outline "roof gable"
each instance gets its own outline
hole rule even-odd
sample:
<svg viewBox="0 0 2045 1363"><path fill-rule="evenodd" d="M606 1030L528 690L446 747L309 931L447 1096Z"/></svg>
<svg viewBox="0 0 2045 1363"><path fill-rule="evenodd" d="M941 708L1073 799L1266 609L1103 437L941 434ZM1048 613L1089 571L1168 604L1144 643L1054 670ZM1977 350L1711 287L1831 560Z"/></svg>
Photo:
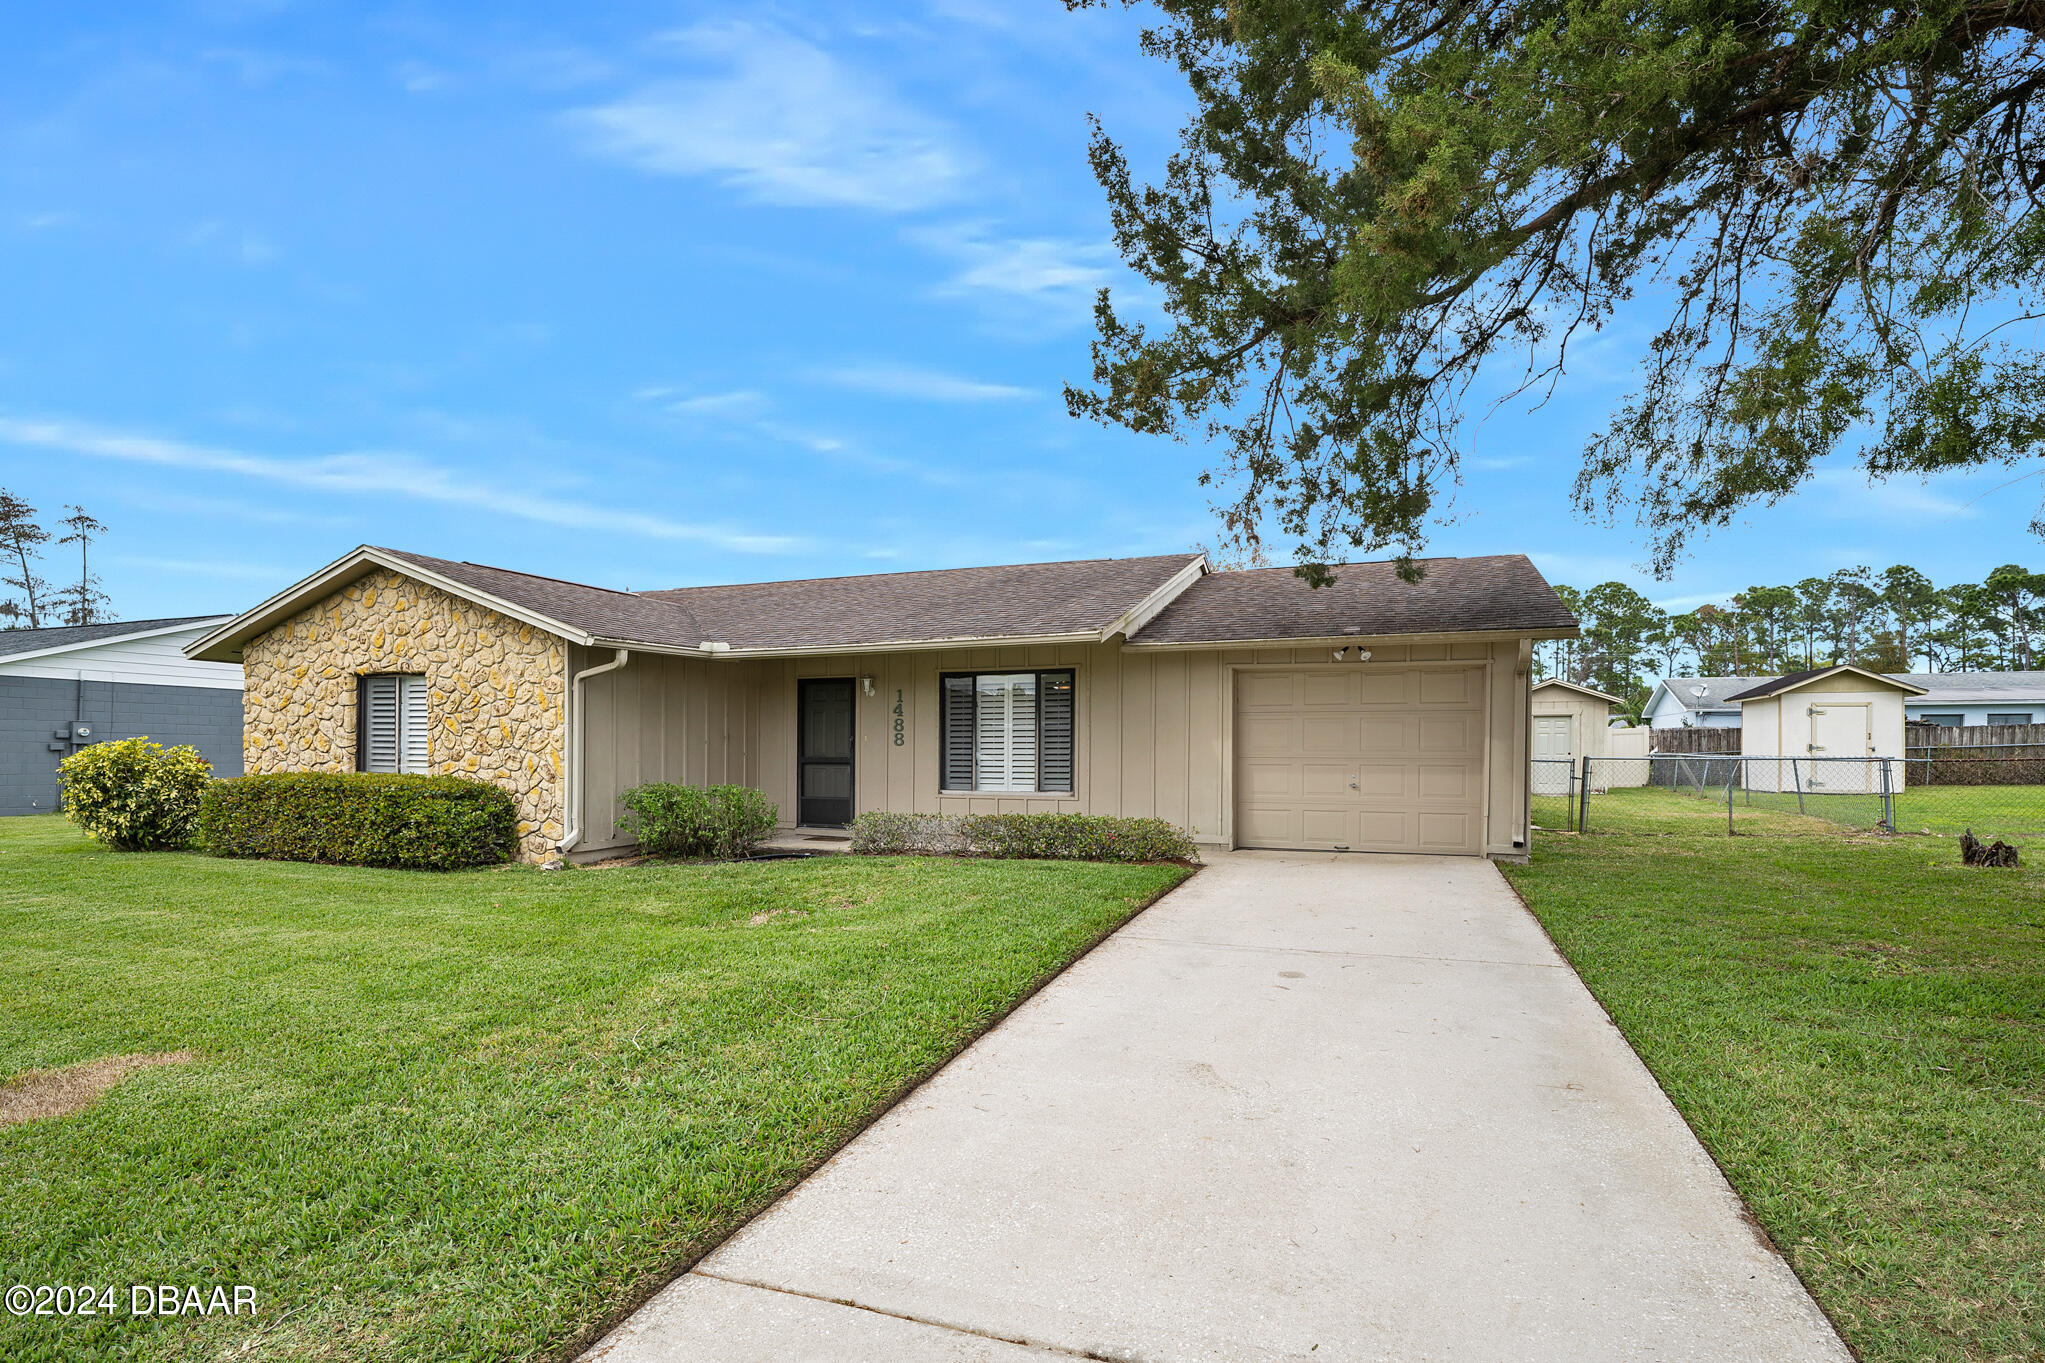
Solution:
<svg viewBox="0 0 2045 1363"><path fill-rule="evenodd" d="M92 647L125 639L160 635L228 619L224 614L119 622L102 622L79 626L64 626L0 631L0 661L16 661Z"/></svg>
<svg viewBox="0 0 2045 1363"><path fill-rule="evenodd" d="M1850 664L1839 664L1828 667L1809 669L1774 678L1730 697L1732 702L1767 699L1795 690L1826 678L1837 676L1851 676L1863 679L1877 686L1918 695L1925 695L1925 688Z"/></svg>
<svg viewBox="0 0 2045 1363"><path fill-rule="evenodd" d="M1532 690L1537 691L1550 687L1567 689L1596 699L1600 699L1613 704L1624 704L1622 699L1584 685L1560 678L1549 678L1535 684Z"/></svg>

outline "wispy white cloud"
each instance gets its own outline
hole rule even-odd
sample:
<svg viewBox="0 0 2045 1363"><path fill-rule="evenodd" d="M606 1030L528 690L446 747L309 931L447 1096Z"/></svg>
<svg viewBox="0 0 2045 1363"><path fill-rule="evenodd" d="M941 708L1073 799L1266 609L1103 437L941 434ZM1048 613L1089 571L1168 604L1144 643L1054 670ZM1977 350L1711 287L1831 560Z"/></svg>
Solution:
<svg viewBox="0 0 2045 1363"><path fill-rule="evenodd" d="M568 116L598 154L651 173L713 177L760 201L774 204L848 206L896 212L925 208L953 197L970 161L949 127L910 105L880 81L850 68L818 45L777 28L740 21L700 25L667 35L663 44L706 69L694 75L650 83L618 100L574 111Z"/></svg>
<svg viewBox="0 0 2045 1363"><path fill-rule="evenodd" d="M999 237L990 235L984 225L967 223L910 232L909 239L955 261L956 272L938 288L944 296L994 295L1068 307L1090 308L1096 290L1109 281L1113 255L1108 245L1054 237Z"/></svg>
<svg viewBox="0 0 2045 1363"><path fill-rule="evenodd" d="M473 477L404 453L358 452L290 460L56 421L35 421L0 417L0 443L187 471L233 475L316 492L349 495L398 495L419 501L456 506L567 528L636 535L651 539L695 542L738 553L784 553L802 546L795 537L754 533L722 526L680 522L646 513L512 490L507 483L494 483L490 474Z"/></svg>
<svg viewBox="0 0 2045 1363"><path fill-rule="evenodd" d="M258 267L273 263L281 254L279 248L262 233L247 229L238 229L221 219L207 219L197 224L186 233L184 240L188 247L207 252L223 254L247 266Z"/></svg>
<svg viewBox="0 0 2045 1363"><path fill-rule="evenodd" d="M976 380L909 365L889 363L863 363L824 368L812 372L819 381L852 391L938 402L978 402L1020 399L1032 396L1031 390L1012 385Z"/></svg>
<svg viewBox="0 0 2045 1363"><path fill-rule="evenodd" d="M736 389L730 391L681 397L663 403L665 410L682 415L736 419L758 417L769 406L766 394L754 389ZM667 397L677 390L668 389L658 395L659 399Z"/></svg>
<svg viewBox="0 0 2045 1363"><path fill-rule="evenodd" d="M1928 517L1943 519L1972 518L1979 514L1976 506L1960 495L1907 477L1875 481L1856 469L1822 468L1812 474L1808 490L1796 501L1799 511L1813 511L1834 519L1903 519L1920 521Z"/></svg>
<svg viewBox="0 0 2045 1363"><path fill-rule="evenodd" d="M1523 466L1532 462L1532 455L1512 455L1510 456L1478 456L1470 458L1469 463L1472 468L1484 471L1501 471Z"/></svg>

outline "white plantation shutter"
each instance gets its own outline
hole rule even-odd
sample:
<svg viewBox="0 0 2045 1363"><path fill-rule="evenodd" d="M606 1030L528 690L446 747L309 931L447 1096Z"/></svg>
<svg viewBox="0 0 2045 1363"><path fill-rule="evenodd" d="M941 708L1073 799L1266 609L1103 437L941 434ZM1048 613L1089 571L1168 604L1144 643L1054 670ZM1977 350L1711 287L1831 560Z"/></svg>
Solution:
<svg viewBox="0 0 2045 1363"><path fill-rule="evenodd" d="M984 791L1035 791L1038 759L1036 673L983 675L977 677L976 789Z"/></svg>
<svg viewBox="0 0 2045 1363"><path fill-rule="evenodd" d="M430 767L427 692L425 677L418 675L399 676L399 771L409 773L429 773Z"/></svg>
<svg viewBox="0 0 2045 1363"><path fill-rule="evenodd" d="M362 770L369 772L396 772L398 768L398 677L391 675L373 675L362 678L361 720Z"/></svg>
<svg viewBox="0 0 2045 1363"><path fill-rule="evenodd" d="M426 684L423 676L406 674L373 674L362 677L361 696L362 771L388 773L424 773L430 770Z"/></svg>

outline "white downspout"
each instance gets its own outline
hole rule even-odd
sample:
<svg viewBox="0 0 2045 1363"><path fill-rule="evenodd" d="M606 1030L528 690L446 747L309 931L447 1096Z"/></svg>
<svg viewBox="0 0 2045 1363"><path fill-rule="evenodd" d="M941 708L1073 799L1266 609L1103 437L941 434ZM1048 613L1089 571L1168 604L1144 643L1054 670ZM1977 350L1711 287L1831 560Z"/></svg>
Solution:
<svg viewBox="0 0 2045 1363"><path fill-rule="evenodd" d="M622 668L630 658L629 649L618 648L611 662L579 671L572 677L569 711L564 739L567 747L564 779L565 795L565 835L557 845L557 851L564 857L579 844L583 835L580 818L583 780L581 771L583 747L582 739L584 686L586 679Z"/></svg>

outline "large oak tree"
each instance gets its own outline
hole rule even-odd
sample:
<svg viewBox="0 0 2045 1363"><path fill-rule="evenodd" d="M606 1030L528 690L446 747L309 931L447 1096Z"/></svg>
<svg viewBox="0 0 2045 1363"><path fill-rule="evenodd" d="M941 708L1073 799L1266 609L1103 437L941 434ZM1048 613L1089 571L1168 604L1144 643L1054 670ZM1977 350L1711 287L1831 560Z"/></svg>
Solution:
<svg viewBox="0 0 2045 1363"><path fill-rule="evenodd" d="M2045 130L2030 125L2045 83L2045 0L1864 5L1828 0L1486 0L1441 4L1276 0L1157 0L1145 51L1178 65L1196 102L1178 148L1152 183L1136 175L1110 130L1096 126L1091 153L1123 258L1160 295L1169 324L1148 328L1100 296L1092 383L1066 391L1073 412L1136 430L1218 440L1229 531L1253 541L1271 516L1310 566L1360 550L1417 553L1457 479L1473 380L1506 372L1541 390L1565 371L1571 348L1629 303L1656 310L1637 385L1586 450L1575 493L1585 513L1623 497L1638 510L1664 572L1692 534L1796 490L1825 455L1848 457L1875 478L2029 460L2038 449L2045 378L2030 319L2038 310Z"/></svg>

